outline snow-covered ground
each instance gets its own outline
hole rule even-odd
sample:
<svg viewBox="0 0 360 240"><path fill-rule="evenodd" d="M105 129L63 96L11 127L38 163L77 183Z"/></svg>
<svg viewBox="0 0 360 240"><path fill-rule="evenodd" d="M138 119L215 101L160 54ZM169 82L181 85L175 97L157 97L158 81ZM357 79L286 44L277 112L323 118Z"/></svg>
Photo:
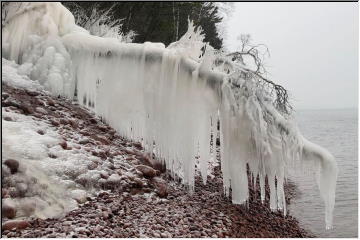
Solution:
<svg viewBox="0 0 360 240"><path fill-rule="evenodd" d="M119 184L129 178L119 177L122 175L134 178L135 175L127 171L134 170L133 166L126 163L125 159L129 155L119 155L112 158L95 156L93 152L105 148L112 153L117 150L115 146L109 150L109 146L96 146L88 145L94 140L65 125L72 121L78 123L80 128L84 128L82 121L73 117L74 112L68 111L56 103L52 102L50 93L44 90L38 82L30 80L26 75L21 74L21 69L17 64L3 59L2 64L3 70L2 81L9 87L23 91L31 92L38 101L38 105L27 105L30 110L33 114L24 114L21 108L13 107L9 103L21 105L27 104L23 98L16 99L14 94L4 93L3 98L6 107L2 107L2 165L3 169L2 176L5 194L12 198L5 197L4 204L15 209L17 218L33 216L41 218L58 217L77 207L77 203L82 203L86 201L86 197L96 193L104 186L100 185L110 182ZM5 162L10 159L16 160L19 164L18 170L12 174ZM53 118L48 114L49 108L53 108L58 117ZM113 162L116 168L123 167L123 172L119 168L116 172L111 169L113 164L109 161ZM97 139L102 140L100 134ZM92 115L89 111L88 116Z"/></svg>

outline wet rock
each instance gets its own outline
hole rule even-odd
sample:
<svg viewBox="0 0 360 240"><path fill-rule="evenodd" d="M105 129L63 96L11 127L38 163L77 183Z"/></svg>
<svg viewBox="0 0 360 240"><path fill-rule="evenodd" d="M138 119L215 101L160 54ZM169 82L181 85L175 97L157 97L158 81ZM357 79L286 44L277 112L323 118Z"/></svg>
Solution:
<svg viewBox="0 0 360 240"><path fill-rule="evenodd" d="M167 238L171 238L173 236L167 231L162 232L161 235L160 233L161 237Z"/></svg>
<svg viewBox="0 0 360 240"><path fill-rule="evenodd" d="M66 141L62 141L58 144L65 150L66 150L68 146L67 147L67 142Z"/></svg>
<svg viewBox="0 0 360 240"><path fill-rule="evenodd" d="M20 109L25 113L23 114L29 115L27 114L32 114L34 112L32 108L29 106L23 103L19 105L19 109Z"/></svg>
<svg viewBox="0 0 360 240"><path fill-rule="evenodd" d="M90 123L95 124L97 123L97 120L95 118L91 118L89 119Z"/></svg>
<svg viewBox="0 0 360 240"><path fill-rule="evenodd" d="M156 176L156 171L152 168L148 166L144 165L137 165L136 168L138 170L146 177L147 177L151 178Z"/></svg>
<svg viewBox="0 0 360 240"><path fill-rule="evenodd" d="M98 167L97 163L93 162L92 162L90 163L89 163L87 167L89 170L93 170L97 168Z"/></svg>
<svg viewBox="0 0 360 240"><path fill-rule="evenodd" d="M4 161L4 163L10 170L12 174L16 173L18 170L19 166L19 162L17 160L13 159L8 159Z"/></svg>
<svg viewBox="0 0 360 240"><path fill-rule="evenodd" d="M42 114L47 114L47 112L44 108L40 107L37 107L36 106L35 111Z"/></svg>
<svg viewBox="0 0 360 240"><path fill-rule="evenodd" d="M10 197L9 192L7 189L3 188L2 187L1 194L2 198L6 198Z"/></svg>
<svg viewBox="0 0 360 240"><path fill-rule="evenodd" d="M3 231L7 230L20 229L24 229L31 226L29 222L25 220L9 220L11 221L7 221L3 224L2 225L2 229Z"/></svg>
<svg viewBox="0 0 360 240"><path fill-rule="evenodd" d="M61 122L59 123L65 125L69 123L69 121L67 119L63 118L62 117L59 121Z"/></svg>
<svg viewBox="0 0 360 240"><path fill-rule="evenodd" d="M10 219L14 218L16 215L17 210L16 210L14 202L10 199L6 199L2 201L2 216Z"/></svg>
<svg viewBox="0 0 360 240"><path fill-rule="evenodd" d="M1 95L4 100L8 98L9 96L9 94L8 93L4 93L3 91L2 95Z"/></svg>
<svg viewBox="0 0 360 240"><path fill-rule="evenodd" d="M69 120L70 125L74 128L76 128L74 129L78 128L78 126L77 122L71 119L72 120Z"/></svg>
<svg viewBox="0 0 360 240"><path fill-rule="evenodd" d="M104 125L99 125L98 127L101 131L106 132L104 131L108 130L108 126Z"/></svg>
<svg viewBox="0 0 360 240"><path fill-rule="evenodd" d="M98 151L97 153L98 154L94 156L97 156L104 160L107 159L107 155L106 152L102 151Z"/></svg>
<svg viewBox="0 0 360 240"><path fill-rule="evenodd" d="M87 138L84 138L80 140L79 143L80 144L86 144L90 142L91 141Z"/></svg>
<svg viewBox="0 0 360 240"><path fill-rule="evenodd" d="M104 179L108 179L109 178L109 174L105 171L104 170L100 172L100 177Z"/></svg>
<svg viewBox="0 0 360 240"><path fill-rule="evenodd" d="M135 142L134 144L133 142L133 146L140 150L142 150L142 146L140 142Z"/></svg>
<svg viewBox="0 0 360 240"><path fill-rule="evenodd" d="M56 155L52 153L48 153L48 156L51 158L56 159L58 157Z"/></svg>
<svg viewBox="0 0 360 240"><path fill-rule="evenodd" d="M53 126L57 127L60 126L60 122L58 120L52 119L51 118L50 122Z"/></svg>
<svg viewBox="0 0 360 240"><path fill-rule="evenodd" d="M102 143L102 144L109 145L111 142L105 137L100 135L96 135L95 137L94 135L94 139Z"/></svg>
<svg viewBox="0 0 360 240"><path fill-rule="evenodd" d="M13 119L11 117L7 116L6 116L2 118L6 121L13 121Z"/></svg>
<svg viewBox="0 0 360 240"><path fill-rule="evenodd" d="M41 93L35 91L25 90L26 92L29 96L34 96L32 97L37 96Z"/></svg>
<svg viewBox="0 0 360 240"><path fill-rule="evenodd" d="M44 135L46 133L44 131L40 129L41 130L37 130L37 133L41 135Z"/></svg>
<svg viewBox="0 0 360 240"><path fill-rule="evenodd" d="M155 187L157 191L157 193L159 196L159 197L163 198L167 197L168 193L168 188L166 182L162 179L158 177L154 177L152 180L152 182Z"/></svg>
<svg viewBox="0 0 360 240"><path fill-rule="evenodd" d="M131 155L135 155L135 152L133 150L129 149L124 149L123 151L128 154Z"/></svg>
<svg viewBox="0 0 360 240"><path fill-rule="evenodd" d="M47 104L50 106L55 106L55 102L50 98L47 100Z"/></svg>
<svg viewBox="0 0 360 240"><path fill-rule="evenodd" d="M141 188L142 187L145 185L143 181L141 179L137 178L136 178L132 181L134 182L134 186L137 187Z"/></svg>

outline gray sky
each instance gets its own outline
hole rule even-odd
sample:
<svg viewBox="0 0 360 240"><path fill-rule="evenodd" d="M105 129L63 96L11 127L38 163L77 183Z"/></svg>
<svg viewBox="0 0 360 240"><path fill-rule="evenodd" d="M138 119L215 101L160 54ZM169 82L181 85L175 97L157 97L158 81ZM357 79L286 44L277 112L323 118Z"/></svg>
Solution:
<svg viewBox="0 0 360 240"><path fill-rule="evenodd" d="M229 50L235 50L238 45L237 37L242 33L247 33L251 35L254 43L265 43L269 48L271 56L266 62L270 73L269 78L279 83L290 91L292 102L297 109L317 108L354 108L358 106L358 26L359 20L358 3L256 3L236 3L234 12L228 22L226 45Z"/></svg>

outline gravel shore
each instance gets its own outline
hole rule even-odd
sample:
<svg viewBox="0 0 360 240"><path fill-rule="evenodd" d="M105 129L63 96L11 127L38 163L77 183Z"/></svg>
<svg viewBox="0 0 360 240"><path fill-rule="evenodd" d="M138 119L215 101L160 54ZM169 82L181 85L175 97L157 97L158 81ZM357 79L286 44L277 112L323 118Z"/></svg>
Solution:
<svg viewBox="0 0 360 240"><path fill-rule="evenodd" d="M71 150L72 146L68 142L74 142L75 133L83 137L75 140L86 151L92 155L100 158L101 162L89 162L88 169L105 169L100 181L90 182L86 179L76 181L86 189L91 187L97 189L96 193L80 201L77 209L69 212L60 218L52 219L36 219L32 217L12 220L10 215L4 217L4 208L2 208L2 237L123 237L162 237L166 238L177 237L242 237L313 237L313 235L300 228L297 220L289 215L283 216L283 212L272 212L268 206L269 197L267 193L264 205L260 200L260 193L251 186L249 202L245 205L234 205L223 193L221 174L219 166L214 168L213 178L209 177L207 184L203 186L200 176L196 178L195 192L191 193L182 185L170 177L161 165L142 152L141 145L122 138L113 129L90 112L66 99L53 97L46 94L18 89L3 84L2 95L2 107L7 111L12 111L31 116L35 119L49 122L63 137L62 148ZM294 185L288 184L285 188L288 204L294 192ZM8 187L2 185L2 199L22 196L10 196ZM113 159L118 155L122 156L122 163ZM12 121L12 119L3 119L3 121Z"/></svg>

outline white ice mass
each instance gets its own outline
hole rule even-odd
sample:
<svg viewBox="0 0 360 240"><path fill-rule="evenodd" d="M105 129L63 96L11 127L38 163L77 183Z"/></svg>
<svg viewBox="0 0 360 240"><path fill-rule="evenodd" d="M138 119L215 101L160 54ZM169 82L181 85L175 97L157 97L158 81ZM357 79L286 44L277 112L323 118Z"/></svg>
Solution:
<svg viewBox="0 0 360 240"><path fill-rule="evenodd" d="M325 203L325 219L327 228L332 227L332 213L334 208L337 167L333 156L326 150L306 140L300 133L291 117L277 109L274 104L274 98L268 90L244 71L241 66L214 66L215 53L209 45L202 42L203 38L200 31L195 29L190 21L188 31L178 42L170 44L166 49L163 44L147 42L143 44L123 43L117 39L92 36L85 30L75 24L73 15L59 3L30 2L32 3L12 3L8 8L2 31L2 48L4 57L21 65L19 69L31 79L38 80L44 88L54 94L77 99L79 103L91 109L100 116L122 135L133 140L142 142L146 150L165 162L167 168L173 174L182 179L184 184L193 190L196 162L199 161L200 170L204 183L207 177L207 166L215 147L211 142L211 136L217 134L217 121L220 120L221 164L225 194L229 194L231 188L233 203L242 204L248 200L248 166L253 179L260 178L261 199L265 199L265 177L267 176L270 189L270 209L286 209L283 185L286 180L288 167L310 165L315 174L320 193ZM11 132L4 132L4 137L10 137ZM205 54L201 49L206 48Z"/></svg>

